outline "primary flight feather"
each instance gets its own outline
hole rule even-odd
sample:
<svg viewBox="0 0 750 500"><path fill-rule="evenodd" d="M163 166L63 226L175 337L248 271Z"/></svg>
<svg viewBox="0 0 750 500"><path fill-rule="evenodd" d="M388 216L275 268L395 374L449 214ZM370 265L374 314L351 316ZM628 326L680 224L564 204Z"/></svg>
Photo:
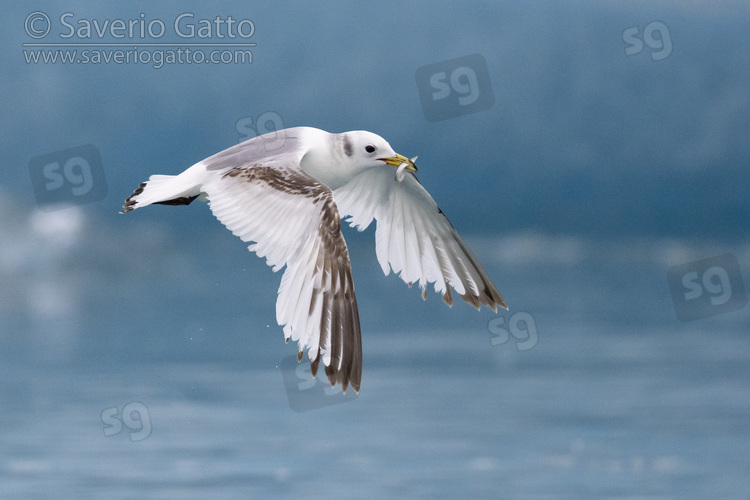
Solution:
<svg viewBox="0 0 750 500"><path fill-rule="evenodd" d="M296 127L258 136L200 161L177 176L153 175L125 201L122 214L150 204L187 205L196 199L207 200L214 215L242 240L276 272L286 266L280 285L276 305L277 322L282 325L286 340L298 341L298 361L306 348L314 377L322 360L329 382L360 390L362 359L360 325L347 246L341 231L341 216L361 232L376 219L376 255L386 276L392 268L407 284L418 283L425 299L427 283L432 283L447 304L452 305L451 287L466 301L479 309L481 303L497 311L497 306L508 308L494 284L427 191L418 183L414 161L396 153L383 138L366 130L334 134L310 127Z"/></svg>

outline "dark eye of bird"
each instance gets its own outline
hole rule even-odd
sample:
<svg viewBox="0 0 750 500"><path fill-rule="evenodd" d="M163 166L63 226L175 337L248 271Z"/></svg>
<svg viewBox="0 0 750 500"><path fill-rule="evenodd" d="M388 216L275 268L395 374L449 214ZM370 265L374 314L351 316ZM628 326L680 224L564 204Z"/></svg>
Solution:
<svg viewBox="0 0 750 500"><path fill-rule="evenodd" d="M376 148L372 145L367 145L365 148L366 152L368 153L372 153L374 152Z"/></svg>

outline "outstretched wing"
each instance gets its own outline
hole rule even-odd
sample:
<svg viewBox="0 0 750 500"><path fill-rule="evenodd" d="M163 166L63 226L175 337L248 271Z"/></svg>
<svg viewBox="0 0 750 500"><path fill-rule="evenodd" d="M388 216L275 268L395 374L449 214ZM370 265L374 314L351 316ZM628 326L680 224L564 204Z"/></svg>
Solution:
<svg viewBox="0 0 750 500"><path fill-rule="evenodd" d="M340 383L345 392L348 385L359 391L361 378L361 349L360 326L348 251L342 234L338 210L330 189L298 168L298 159L279 155L269 165L258 163L237 167L221 168L221 162L207 162L209 172L202 186L214 214L224 225L245 242L251 242L249 249L264 258L275 272L286 266L278 293L276 311L278 323L284 326L285 339L299 342L299 359L307 348L314 377L322 358L330 384Z"/></svg>
<svg viewBox="0 0 750 500"><path fill-rule="evenodd" d="M508 308L491 279L429 194L410 171L399 183L394 178L396 167L385 165L381 167L368 169L343 186L334 191L334 197L341 213L351 225L361 231L368 227L373 219L377 220L376 235L376 254L383 271L387 276L391 267L409 285L418 282L426 299L426 284L432 282L436 291L443 294L443 301L452 306L451 286L467 302L479 309L482 303L496 311L498 306Z"/></svg>

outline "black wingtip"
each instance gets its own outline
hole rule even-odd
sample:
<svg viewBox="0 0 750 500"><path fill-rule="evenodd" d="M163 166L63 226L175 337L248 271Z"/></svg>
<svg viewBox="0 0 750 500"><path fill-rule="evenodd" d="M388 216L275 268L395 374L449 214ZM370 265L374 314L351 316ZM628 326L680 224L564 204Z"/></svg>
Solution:
<svg viewBox="0 0 750 500"><path fill-rule="evenodd" d="M125 201L125 203L123 206L123 210L119 212L122 214L132 211L136 207L137 201L133 199L136 196L140 195L143 191L147 183L143 181L139 186Z"/></svg>
<svg viewBox="0 0 750 500"><path fill-rule="evenodd" d="M316 378L320 360L320 356L314 360L312 361L310 366L312 377Z"/></svg>

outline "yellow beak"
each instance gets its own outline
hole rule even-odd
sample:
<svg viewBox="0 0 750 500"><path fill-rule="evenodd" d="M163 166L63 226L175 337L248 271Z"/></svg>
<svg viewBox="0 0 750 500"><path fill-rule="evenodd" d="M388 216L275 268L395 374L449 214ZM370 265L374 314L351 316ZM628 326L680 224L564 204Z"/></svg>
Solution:
<svg viewBox="0 0 750 500"><path fill-rule="evenodd" d="M407 165L405 169L413 172L417 172L417 168L414 162L418 157L415 157L411 159L399 154L395 154L397 155L393 157L383 158L379 158L379 160L384 161L386 164L399 167L402 163L406 163Z"/></svg>

